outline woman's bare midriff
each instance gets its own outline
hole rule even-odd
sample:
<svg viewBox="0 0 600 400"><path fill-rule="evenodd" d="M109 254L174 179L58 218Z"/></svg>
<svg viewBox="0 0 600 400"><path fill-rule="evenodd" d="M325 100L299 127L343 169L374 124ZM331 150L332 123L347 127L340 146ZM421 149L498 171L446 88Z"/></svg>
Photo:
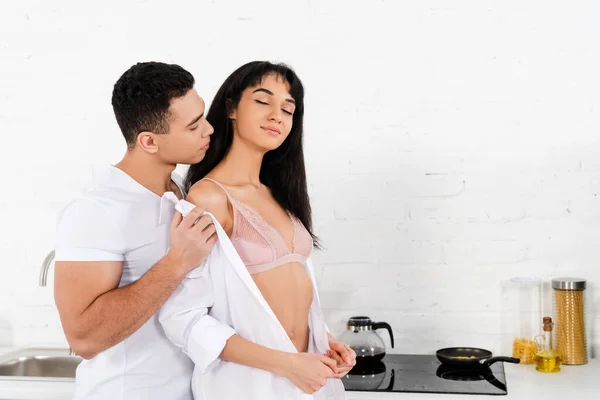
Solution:
<svg viewBox="0 0 600 400"><path fill-rule="evenodd" d="M289 263L264 272L253 274L252 277L267 302L282 325L294 345L299 352L306 352L308 348L309 333L308 322L309 311L313 300L313 286L304 266L299 263Z"/></svg>

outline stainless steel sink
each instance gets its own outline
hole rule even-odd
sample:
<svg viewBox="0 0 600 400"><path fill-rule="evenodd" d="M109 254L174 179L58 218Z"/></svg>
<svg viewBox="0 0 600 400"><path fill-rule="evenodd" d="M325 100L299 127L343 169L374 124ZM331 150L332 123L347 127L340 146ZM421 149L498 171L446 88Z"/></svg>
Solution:
<svg viewBox="0 0 600 400"><path fill-rule="evenodd" d="M4 355L0 357L0 380L28 379L33 380L74 380L77 367L82 360L80 357L69 354L69 350L55 349L40 349L30 348L28 349L23 349Z"/></svg>

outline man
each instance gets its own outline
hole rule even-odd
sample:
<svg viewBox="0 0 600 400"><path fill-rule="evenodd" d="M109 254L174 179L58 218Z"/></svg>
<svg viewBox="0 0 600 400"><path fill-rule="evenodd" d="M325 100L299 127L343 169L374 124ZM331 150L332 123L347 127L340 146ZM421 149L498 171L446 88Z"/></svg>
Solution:
<svg viewBox="0 0 600 400"><path fill-rule="evenodd" d="M157 312L188 272L201 265L217 239L210 217L197 207L184 218L174 210L171 202L162 200L165 192L174 192L180 200L185 194L179 178L173 172L177 164L192 164L202 160L208 147L213 129L204 117L205 103L194 89L194 77L180 66L154 62L135 64L120 77L114 87L112 101L114 113L128 148L123 159L92 182L59 213L57 225L55 279L55 299L69 345L84 359L77 371L75 399L97 399L192 400L191 381L193 365L189 357L167 339L157 319ZM354 354L331 336L330 345L335 352L328 356L315 354L296 354L291 357L250 342L234 334L219 357L225 360L266 370L284 376L306 392L312 392L323 386L327 379L348 371L354 363Z"/></svg>
<svg viewBox="0 0 600 400"><path fill-rule="evenodd" d="M177 164L189 164L201 161L208 147L213 129L204 116L205 103L193 88L195 78L180 66L152 62L137 64L124 73L114 87L112 102L115 115L128 148L123 159L96 179L59 213L56 243L55 299L69 344L84 359L77 371L75 399L191 399L190 384L192 365L188 357L169 343L154 315L188 272L202 263L216 241L215 230L208 215L202 216L203 210L197 208L185 218L171 209L161 208L161 196L170 190L182 199L184 189L173 172Z"/></svg>

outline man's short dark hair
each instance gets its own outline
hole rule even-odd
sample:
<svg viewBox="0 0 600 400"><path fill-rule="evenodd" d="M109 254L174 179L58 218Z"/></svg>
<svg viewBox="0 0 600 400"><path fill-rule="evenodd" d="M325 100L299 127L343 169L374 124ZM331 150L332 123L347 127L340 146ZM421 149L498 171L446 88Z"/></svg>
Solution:
<svg viewBox="0 0 600 400"><path fill-rule="evenodd" d="M135 145L138 134L144 131L148 131L158 134L169 134L169 121L170 117L169 108L171 99L184 96L194 85L193 75L179 65L156 62L144 62L135 64L121 76L114 86L112 97L112 104L116 119L129 148Z"/></svg>

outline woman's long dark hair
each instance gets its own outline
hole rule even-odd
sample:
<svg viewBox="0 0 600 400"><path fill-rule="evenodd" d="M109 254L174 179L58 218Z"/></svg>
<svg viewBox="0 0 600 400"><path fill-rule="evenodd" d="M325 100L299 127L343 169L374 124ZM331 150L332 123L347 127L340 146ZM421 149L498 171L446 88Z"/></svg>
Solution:
<svg viewBox="0 0 600 400"><path fill-rule="evenodd" d="M266 75L274 74L284 79L290 85L290 93L296 104L291 131L283 143L276 149L265 153L260 172L260 181L270 189L275 199L281 207L300 220L312 236L315 247L319 248L318 239L312 230L311 208L308 194L303 149L303 140L304 88L299 78L291 68L284 64L274 64L263 61L254 61L241 66L228 77L217 92L208 112L206 118L214 128L210 146L204 158L200 163L190 166L185 179L185 186L187 190L194 184L203 178L221 162L227 154L233 142L233 126L229 114L237 107L245 89L258 85Z"/></svg>

